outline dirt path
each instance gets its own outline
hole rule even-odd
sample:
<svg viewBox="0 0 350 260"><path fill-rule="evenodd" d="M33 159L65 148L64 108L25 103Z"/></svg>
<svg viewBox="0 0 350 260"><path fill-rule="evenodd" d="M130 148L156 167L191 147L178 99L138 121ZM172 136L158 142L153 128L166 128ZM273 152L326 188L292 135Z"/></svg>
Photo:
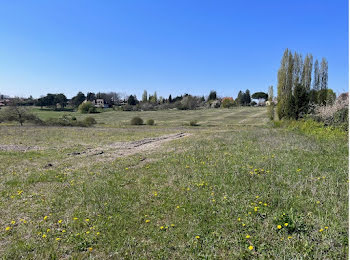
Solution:
<svg viewBox="0 0 350 260"><path fill-rule="evenodd" d="M146 138L138 141L126 142L118 142L108 145L104 147L94 148L89 148L85 151L79 152L74 152L67 155L76 157L76 156L80 157L84 157L88 156L89 157L96 156L101 157L104 159L110 158L113 159L119 157L127 156L142 152L146 152L157 148L163 143L174 140L182 138L191 135L187 133L178 133L176 134L167 135L153 138Z"/></svg>

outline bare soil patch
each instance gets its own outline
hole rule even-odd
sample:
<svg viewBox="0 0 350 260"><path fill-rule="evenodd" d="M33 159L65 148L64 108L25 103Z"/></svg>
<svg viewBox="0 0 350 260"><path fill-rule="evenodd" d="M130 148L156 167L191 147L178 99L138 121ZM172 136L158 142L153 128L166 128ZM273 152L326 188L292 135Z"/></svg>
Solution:
<svg viewBox="0 0 350 260"><path fill-rule="evenodd" d="M127 156L142 152L153 150L159 147L163 143L178 139L183 138L190 135L189 133L184 133L179 133L173 134L152 138L146 138L141 140L129 142L118 142L107 145L103 147L93 148L88 148L84 151L79 151L73 152L67 155L74 156L96 156L111 157L113 158Z"/></svg>
<svg viewBox="0 0 350 260"><path fill-rule="evenodd" d="M36 146L32 146L16 145L0 145L0 151L10 151L21 152L25 152L31 150L40 150L40 148Z"/></svg>

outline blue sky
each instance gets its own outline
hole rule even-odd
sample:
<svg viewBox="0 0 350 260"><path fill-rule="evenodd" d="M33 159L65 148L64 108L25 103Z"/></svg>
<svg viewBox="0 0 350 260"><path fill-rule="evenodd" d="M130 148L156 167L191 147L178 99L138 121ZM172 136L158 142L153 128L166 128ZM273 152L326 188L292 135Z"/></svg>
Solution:
<svg viewBox="0 0 350 260"><path fill-rule="evenodd" d="M110 1L48 0L36 1L5 0L0 2L0 93L11 95L39 97L48 93L64 93L70 98L79 91L87 92L112 91L140 96L145 88L150 94L157 90L158 96L178 95L184 93L199 95L207 95L212 88L221 96L237 96L238 91L248 89L253 93L257 91L267 91L269 85L277 86L277 71L285 47L305 55L308 51L316 58L326 57L329 63L329 87L340 93L348 90L348 1L332 0L257 1L187 0L140 0Z"/></svg>

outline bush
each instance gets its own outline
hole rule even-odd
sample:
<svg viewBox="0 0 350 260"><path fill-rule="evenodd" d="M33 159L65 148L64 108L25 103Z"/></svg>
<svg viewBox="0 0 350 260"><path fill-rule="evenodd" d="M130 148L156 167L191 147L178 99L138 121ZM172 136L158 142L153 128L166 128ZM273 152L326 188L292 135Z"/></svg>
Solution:
<svg viewBox="0 0 350 260"><path fill-rule="evenodd" d="M74 117L72 117L65 115L60 118L51 118L47 119L44 123L45 125L54 126L61 126L80 127L88 127L96 123L96 121L94 118L90 117L85 118L83 121L79 121Z"/></svg>
<svg viewBox="0 0 350 260"><path fill-rule="evenodd" d="M324 124L320 122L317 122L311 119L307 119L307 120L302 119L300 120L287 120L275 121L273 122L273 126L278 128L281 127L300 132L307 135L311 135L319 139L347 138L347 132L338 127L324 126Z"/></svg>
<svg viewBox="0 0 350 260"><path fill-rule="evenodd" d="M91 103L93 102L87 101L89 102L85 102L79 105L78 110L79 111L82 113L96 113L96 107Z"/></svg>
<svg viewBox="0 0 350 260"><path fill-rule="evenodd" d="M268 116L270 120L274 120L274 116L275 112L274 106L273 104L269 104L267 107L268 112Z"/></svg>
<svg viewBox="0 0 350 260"><path fill-rule="evenodd" d="M143 123L143 119L142 119L139 117L134 117L132 118L130 123L132 124L130 125L142 125Z"/></svg>
<svg viewBox="0 0 350 260"><path fill-rule="evenodd" d="M22 126L24 122L29 122L27 121L37 124L41 124L42 121L35 115L29 112L27 108L22 106L18 106L18 105L14 103L9 106L3 109L0 114L0 122L5 121L14 121L18 122Z"/></svg>
<svg viewBox="0 0 350 260"><path fill-rule="evenodd" d="M189 124L191 125L189 126L198 126L198 124L197 120L191 120Z"/></svg>
<svg viewBox="0 0 350 260"><path fill-rule="evenodd" d="M86 117L83 122L87 124L87 126L90 126L97 123L95 119L95 118L88 116L90 117Z"/></svg>
<svg viewBox="0 0 350 260"><path fill-rule="evenodd" d="M233 106L234 106L234 101L232 97L226 97L222 99L221 107L222 106L224 108L229 108Z"/></svg>
<svg viewBox="0 0 350 260"><path fill-rule="evenodd" d="M154 120L152 119L148 119L146 122L147 125L154 125Z"/></svg>
<svg viewBox="0 0 350 260"><path fill-rule="evenodd" d="M333 104L321 105L316 106L315 105L313 118L317 121L322 122L327 126L340 126L340 127L345 129L345 131L348 127L348 119L349 102L348 98L342 100L338 100Z"/></svg>

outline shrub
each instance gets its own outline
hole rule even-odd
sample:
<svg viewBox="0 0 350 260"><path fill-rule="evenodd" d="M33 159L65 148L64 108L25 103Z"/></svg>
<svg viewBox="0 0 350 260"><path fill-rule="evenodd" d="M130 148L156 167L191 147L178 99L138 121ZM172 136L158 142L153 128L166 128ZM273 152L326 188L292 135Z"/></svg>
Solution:
<svg viewBox="0 0 350 260"><path fill-rule="evenodd" d="M348 98L344 99L340 99L338 100L333 104L329 104L325 105L315 106L314 110L314 114L313 117L318 121L322 122L326 125L333 126L339 126L345 129L347 129L348 125L348 116L349 102Z"/></svg>
<svg viewBox="0 0 350 260"><path fill-rule="evenodd" d="M275 109L274 108L274 104L269 104L267 107L268 112L268 116L270 120L274 120Z"/></svg>
<svg viewBox="0 0 350 260"><path fill-rule="evenodd" d="M198 126L198 124L197 120L191 120L189 124L191 125L189 126Z"/></svg>
<svg viewBox="0 0 350 260"><path fill-rule="evenodd" d="M95 118L88 116L90 117L86 117L83 122L87 124L87 126L90 126L97 123L95 119Z"/></svg>
<svg viewBox="0 0 350 260"><path fill-rule="evenodd" d="M223 108L229 108L233 106L234 106L234 101L232 97L226 97L222 99L222 104L221 104Z"/></svg>
<svg viewBox="0 0 350 260"><path fill-rule="evenodd" d="M142 125L143 123L143 119L139 117L133 117L131 120L131 125Z"/></svg>
<svg viewBox="0 0 350 260"><path fill-rule="evenodd" d="M79 105L78 110L82 113L96 113L96 109L94 105L93 106L92 102L88 101L89 102L85 102Z"/></svg>
<svg viewBox="0 0 350 260"><path fill-rule="evenodd" d="M75 117L72 117L65 115L60 118L50 118L45 121L45 125L54 126L61 126L80 127L88 127L92 125L96 122L94 118L90 117L85 118L83 121L78 121Z"/></svg>
<svg viewBox="0 0 350 260"><path fill-rule="evenodd" d="M0 121L14 121L18 122L22 126L24 122L28 121L33 123L40 124L41 120L35 115L29 112L27 108L22 106L18 106L17 103L14 102L7 107L2 110L0 114Z"/></svg>
<svg viewBox="0 0 350 260"><path fill-rule="evenodd" d="M154 120L152 119L148 119L146 122L147 125L154 125Z"/></svg>

